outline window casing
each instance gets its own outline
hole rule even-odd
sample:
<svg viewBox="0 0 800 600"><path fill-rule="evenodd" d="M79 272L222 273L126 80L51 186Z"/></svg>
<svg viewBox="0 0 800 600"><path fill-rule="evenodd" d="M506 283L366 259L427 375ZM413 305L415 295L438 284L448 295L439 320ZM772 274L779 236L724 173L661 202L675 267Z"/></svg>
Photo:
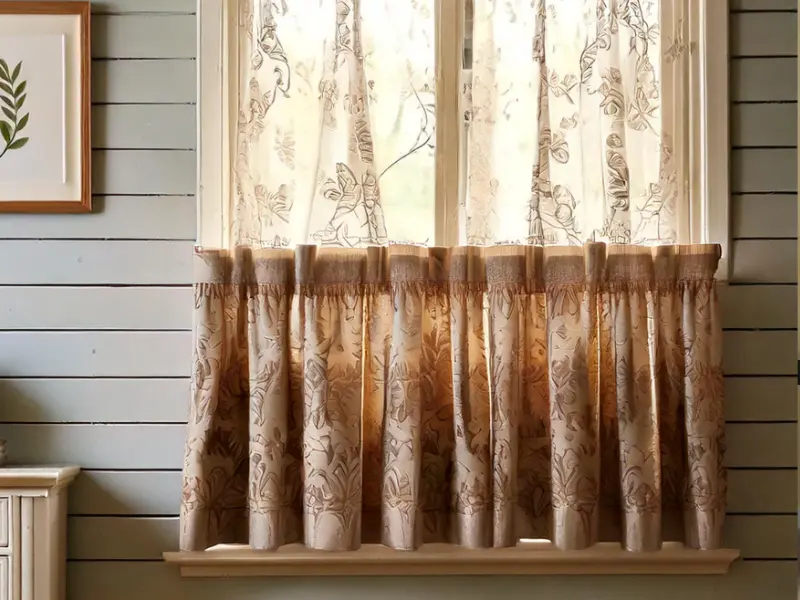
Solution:
<svg viewBox="0 0 800 600"><path fill-rule="evenodd" d="M680 234L679 243L717 243L723 247L718 279L728 279L729 234L728 229L729 182L728 92L728 3L721 0L689 0L689 14L690 106L688 156L682 156L688 174L683 183L690 199L687 231ZM235 0L198 0L198 244L209 247L227 247L229 243L226 227L230 214L231 156L237 119L237 86L230 74L236 71L236 53L230 49L238 47ZM466 0L439 0L437 4L436 67L436 104L434 245L454 245L465 242L459 238L459 199L464 196L466 181L465 156L466 130L462 92L470 73L463 68L470 55L469 41L465 44Z"/></svg>

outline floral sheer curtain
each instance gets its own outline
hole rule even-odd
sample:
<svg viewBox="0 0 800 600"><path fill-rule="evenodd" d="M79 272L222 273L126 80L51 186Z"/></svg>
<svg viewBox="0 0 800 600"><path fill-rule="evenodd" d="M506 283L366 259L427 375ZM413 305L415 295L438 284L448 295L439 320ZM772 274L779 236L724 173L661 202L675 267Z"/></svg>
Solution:
<svg viewBox="0 0 800 600"><path fill-rule="evenodd" d="M386 242L432 242L435 209L436 0L236 0L241 8L239 63L240 101L229 229L232 248L197 250L193 394L186 446L180 548L199 551L224 542L272 550L295 542L319 550L354 550L369 542L409 551L435 541L470 547L512 547L521 539L546 538L562 549L582 549L609 540L635 551L654 551L667 539L704 549L719 548L725 508L724 435L719 311L714 277L720 252L715 245L676 245L684 226L681 101L686 68L679 0L475 0L471 80L464 100L468 118L467 189L461 209L461 247L444 248Z"/></svg>

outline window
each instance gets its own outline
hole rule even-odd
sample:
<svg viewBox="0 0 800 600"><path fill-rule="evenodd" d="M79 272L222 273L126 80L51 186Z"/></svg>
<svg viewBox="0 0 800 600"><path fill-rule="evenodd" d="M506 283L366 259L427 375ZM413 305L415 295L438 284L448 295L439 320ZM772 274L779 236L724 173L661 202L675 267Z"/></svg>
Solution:
<svg viewBox="0 0 800 600"><path fill-rule="evenodd" d="M317 142L326 99L348 91L321 86L327 57L314 43L325 20L306 17L271 28L238 27L259 15L238 13L237 0L199 0L199 244L206 246L312 243L346 245L400 241L440 245L501 243L572 244L593 240L615 243L721 243L724 252L718 277L727 279L728 233L728 184L727 7L711 0L641 0L623 4L621 23L602 14L603 2L531 3L507 4L473 0L402 0L383 12L362 1L363 39L354 40L342 14L338 44L362 44L368 103L352 111L367 110L371 127L352 150L374 153L374 173L317 169L307 145ZM239 99L243 95L245 111L277 111L292 133L274 129L245 165L236 150L236 141L248 137L248 117L241 118ZM594 47L608 42L603 32L629 27L613 64L594 65ZM380 203L348 224L340 207L354 186L370 206L380 181ZM630 69L648 68L663 85L625 87ZM241 67L254 60L272 60L265 79L240 77ZM280 54L284 48L308 52L291 73ZM289 219L288 211L316 195L323 198L298 219ZM242 31L259 34L262 52L250 57ZM237 210L257 211L243 219L257 227L237 227ZM548 53L548 72L536 70L536 53ZM280 234L267 236L273 218L287 221ZM690 66L683 70L669 61L672 53ZM502 52L491 54L495 37L502 38ZM242 186L241 173L259 171ZM248 210L236 200L249 194ZM279 15L285 2L271 2ZM268 106L273 96L289 100ZM532 30L548 23L532 40Z"/></svg>

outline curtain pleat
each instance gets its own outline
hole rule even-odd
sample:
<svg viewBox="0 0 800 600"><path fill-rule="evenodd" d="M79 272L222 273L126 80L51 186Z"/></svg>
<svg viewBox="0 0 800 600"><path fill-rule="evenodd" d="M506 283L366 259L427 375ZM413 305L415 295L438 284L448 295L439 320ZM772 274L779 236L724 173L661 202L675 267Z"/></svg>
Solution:
<svg viewBox="0 0 800 600"><path fill-rule="evenodd" d="M632 551L657 551L664 540L679 540L694 548L718 548L725 509L724 428L722 405L721 338L714 274L719 256L718 246L631 247L590 243L583 247L514 246L435 248L402 245L343 250L302 246L294 250L199 251L196 256L194 377L183 486L181 549L202 550L217 544L235 542L272 550L294 541L322 551L353 550L368 542L411 551L433 541L471 547L507 547L529 538L548 538L560 549L582 549L612 539Z"/></svg>

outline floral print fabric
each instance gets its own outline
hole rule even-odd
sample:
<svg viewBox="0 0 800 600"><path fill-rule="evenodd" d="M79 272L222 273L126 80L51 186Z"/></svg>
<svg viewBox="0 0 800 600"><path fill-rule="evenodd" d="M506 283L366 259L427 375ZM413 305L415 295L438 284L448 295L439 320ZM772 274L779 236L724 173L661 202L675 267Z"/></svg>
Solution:
<svg viewBox="0 0 800 600"><path fill-rule="evenodd" d="M427 542L448 542L468 547L506 547L528 538L549 538L561 549L577 549L613 539L633 551L656 550L664 540L679 540L694 548L712 549L720 545L726 493L720 326L714 275L719 257L718 246L629 247L590 243L582 247L515 246L434 248L398 245L360 249L317 248L197 251L193 395L186 447L181 522L181 549L202 550L220 543L246 543L257 549L274 549L294 541L321 550L352 550L367 542L410 551Z"/></svg>
<svg viewBox="0 0 800 600"><path fill-rule="evenodd" d="M420 243L433 242L434 204L435 76L435 0L318 0L302 2L287 0L235 0L239 5L237 79L238 116L233 130L231 201L226 214L224 239L231 244L259 247L292 246L305 243L348 248L387 242L389 238Z"/></svg>
<svg viewBox="0 0 800 600"><path fill-rule="evenodd" d="M684 0L467 0L473 8L471 35L471 80L464 83L464 104L469 118L466 151L468 179L462 214L465 218L464 243L483 245L500 240L543 245L580 245L589 240L618 244L673 244L686 237L689 215L685 183L690 177L680 157L688 156L688 25Z"/></svg>

